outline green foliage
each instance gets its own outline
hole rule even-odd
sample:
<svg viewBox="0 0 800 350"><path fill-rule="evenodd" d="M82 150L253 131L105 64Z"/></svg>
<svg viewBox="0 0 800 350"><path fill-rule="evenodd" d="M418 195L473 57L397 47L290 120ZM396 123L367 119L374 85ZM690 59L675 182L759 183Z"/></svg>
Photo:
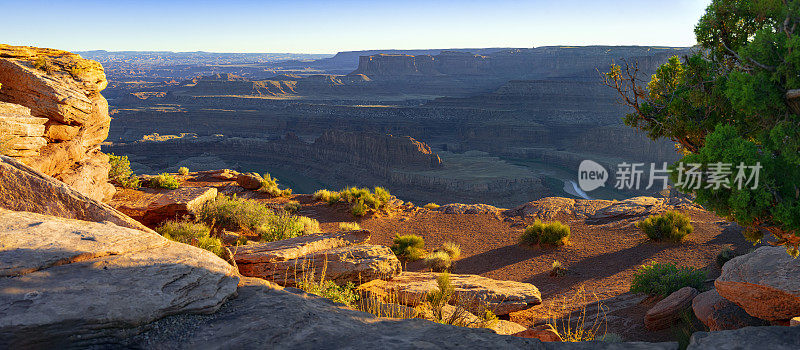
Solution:
<svg viewBox="0 0 800 350"><path fill-rule="evenodd" d="M569 240L570 234L570 230L569 226L565 225L558 221L548 223L544 223L537 219L534 224L527 226L520 238L520 243L533 245L540 244L565 245Z"/></svg>
<svg viewBox="0 0 800 350"><path fill-rule="evenodd" d="M442 244L442 246L436 251L444 251L449 256L451 260L455 260L459 258L460 258L461 252L460 245L457 244L453 242L447 241Z"/></svg>
<svg viewBox="0 0 800 350"><path fill-rule="evenodd" d="M551 266L550 276L557 277L561 277L567 274L567 268L563 266L561 262L555 259L551 265Z"/></svg>
<svg viewBox="0 0 800 350"><path fill-rule="evenodd" d="M122 187L136 189L140 187L140 182L138 177L134 175L132 169L131 171L130 162L127 156L117 156L113 154L108 154L109 158L110 169L107 177Z"/></svg>
<svg viewBox="0 0 800 350"><path fill-rule="evenodd" d="M773 233L778 244L785 244L789 253L795 255L800 241L800 136L800 100L787 96L787 91L800 89L800 11L800 0L768 1L713 0L694 29L699 47L694 54L682 58L674 57L659 68L646 87L631 85L631 74L636 70L613 66L605 76L605 84L614 87L633 111L625 117L625 124L644 130L652 139L667 138L679 143L684 156L681 162L705 164L729 163L734 165L732 178L737 175L736 166L761 164L758 186L705 187L697 188L678 187L685 192L694 192L697 202L712 211L744 226ZM750 229L748 240L760 241L760 233Z"/></svg>
<svg viewBox="0 0 800 350"><path fill-rule="evenodd" d="M37 69L48 73L52 73L54 71L54 67L47 58L48 57L42 56L38 56L33 62L33 66Z"/></svg>
<svg viewBox="0 0 800 350"><path fill-rule="evenodd" d="M205 204L198 213L198 219L206 223L212 227L234 231L247 230L253 232L267 224L271 217L275 215L271 209L265 205L255 201L238 198L235 195L231 197L220 195L216 199Z"/></svg>
<svg viewBox="0 0 800 350"><path fill-rule="evenodd" d="M189 169L186 167L180 167L178 170L178 174L184 176L188 175L189 173Z"/></svg>
<svg viewBox="0 0 800 350"><path fill-rule="evenodd" d="M701 270L697 270L687 267L679 267L672 263L654 263L652 264L640 266L634 274L632 280L630 290L632 292L654 295L665 297L682 288L688 286L693 287L699 290L703 290L703 284L706 278L706 273Z"/></svg>
<svg viewBox="0 0 800 350"><path fill-rule="evenodd" d="M410 234L412 235L396 235L393 241L393 244L390 249L400 258L410 261L415 261L420 259L425 255L424 244L425 246L424 240L421 236Z"/></svg>
<svg viewBox="0 0 800 350"><path fill-rule="evenodd" d="M650 239L657 241L679 242L687 235L693 232L693 228L688 217L680 213L674 211L670 211L660 215L655 215L637 223L637 227L641 229Z"/></svg>
<svg viewBox="0 0 800 350"><path fill-rule="evenodd" d="M446 306L453 296L455 291L450 281L450 277L449 273L445 272L437 276L437 289L428 292L425 297L426 302L429 304L434 314L434 321L442 322L445 319L443 311L445 304Z"/></svg>
<svg viewBox="0 0 800 350"><path fill-rule="evenodd" d="M262 241L267 242L277 241L312 233L320 232L318 221L307 217L290 215L282 213L268 216L267 222L256 229L256 233L260 236Z"/></svg>
<svg viewBox="0 0 800 350"><path fill-rule="evenodd" d="M152 178L147 181L148 186L153 188L176 189L180 187L178 180L175 177L168 173L162 173Z"/></svg>
<svg viewBox="0 0 800 350"><path fill-rule="evenodd" d="M285 189L281 190L278 186L278 178L272 178L269 173L265 173L262 178L261 183L261 187L256 191L269 194L275 197L289 197L292 193L292 189Z"/></svg>
<svg viewBox="0 0 800 350"><path fill-rule="evenodd" d="M367 212L367 206L363 201L359 200L358 201L354 203L351 207L351 214L355 216L364 216Z"/></svg>
<svg viewBox="0 0 800 350"><path fill-rule="evenodd" d="M313 199L317 200L321 200L326 202L330 204L336 203L340 201L340 195L338 192L326 190L327 189L322 189L317 191L312 195Z"/></svg>
<svg viewBox="0 0 800 350"><path fill-rule="evenodd" d="M355 222L343 222L338 225L339 230L344 231L350 231L361 230L361 228L359 224Z"/></svg>
<svg viewBox="0 0 800 350"><path fill-rule="evenodd" d="M346 285L340 286L330 280L324 280L320 282L302 280L298 282L297 287L298 288L312 294L315 294L335 302L350 306L354 304L358 299L358 295L355 291L355 286L352 282L348 282Z"/></svg>
<svg viewBox="0 0 800 350"><path fill-rule="evenodd" d="M392 198L391 194L388 191L381 187L376 187L372 190L365 188L350 187L338 192L341 199L351 204L351 213L355 216L361 216L365 215L369 212L385 211L389 209L389 205Z"/></svg>
<svg viewBox="0 0 800 350"><path fill-rule="evenodd" d="M283 208L285 212L291 213L295 213L299 211L302 207L302 206L299 202L295 201L291 201L284 204Z"/></svg>
<svg viewBox="0 0 800 350"><path fill-rule="evenodd" d="M440 250L435 250L426 257L424 262L431 270L439 272L444 271L449 271L452 265L452 260L448 253L444 251Z"/></svg>
<svg viewBox="0 0 800 350"><path fill-rule="evenodd" d="M209 227L201 223L173 221L167 221L156 228L156 231L166 238L175 241L195 246L209 251L220 257L224 257L224 249L222 243L218 238L210 237L211 231Z"/></svg>
<svg viewBox="0 0 800 350"><path fill-rule="evenodd" d="M431 202L432 203L428 203L423 206L424 208L432 210L438 209L441 206L435 203Z"/></svg>

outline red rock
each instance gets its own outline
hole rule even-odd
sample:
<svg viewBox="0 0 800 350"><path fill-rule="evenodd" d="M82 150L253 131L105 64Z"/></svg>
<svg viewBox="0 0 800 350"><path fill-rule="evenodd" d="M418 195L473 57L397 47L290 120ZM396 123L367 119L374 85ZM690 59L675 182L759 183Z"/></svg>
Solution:
<svg viewBox="0 0 800 350"><path fill-rule="evenodd" d="M524 338L531 338L538 339L544 342L562 342L563 340L555 329L549 324L545 324L513 334L512 336Z"/></svg>
<svg viewBox="0 0 800 350"><path fill-rule="evenodd" d="M164 192L156 191L141 192L132 200L128 197L116 198L109 203L122 212L139 221L148 226L154 226L164 221L172 219L178 219L186 215L194 215L203 205L217 196L217 189L213 187L180 187L180 188Z"/></svg>
<svg viewBox="0 0 800 350"><path fill-rule="evenodd" d="M263 179L260 174L252 173L247 173L243 174L239 174L236 178L236 182L242 187L249 190L255 190L261 188L261 182Z"/></svg>
<svg viewBox="0 0 800 350"><path fill-rule="evenodd" d="M692 301L699 293L695 288L689 287L684 287L673 293L659 302L649 310L645 316L644 322L647 329L655 331L667 328L681 317L681 313L689 309L692 305Z"/></svg>
<svg viewBox="0 0 800 350"><path fill-rule="evenodd" d="M696 317L708 327L710 331L730 330L737 329L749 326L764 326L769 324L767 322L751 316L743 309L732 302L720 296L715 289L713 289L697 295L692 302L692 308Z"/></svg>

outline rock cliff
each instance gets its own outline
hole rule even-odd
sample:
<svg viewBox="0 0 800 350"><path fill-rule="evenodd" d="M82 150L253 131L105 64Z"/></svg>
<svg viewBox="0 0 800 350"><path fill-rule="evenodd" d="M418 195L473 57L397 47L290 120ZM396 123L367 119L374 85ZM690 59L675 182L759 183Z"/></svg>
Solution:
<svg viewBox="0 0 800 350"><path fill-rule="evenodd" d="M0 45L0 135L4 136L2 148L6 154L16 158L47 175L53 176L93 199L102 200L110 199L116 190L108 182L108 157L100 151L100 143L107 139L110 123L107 100L99 93L108 85L102 66L97 62L83 59L78 55L58 50L4 45Z"/></svg>

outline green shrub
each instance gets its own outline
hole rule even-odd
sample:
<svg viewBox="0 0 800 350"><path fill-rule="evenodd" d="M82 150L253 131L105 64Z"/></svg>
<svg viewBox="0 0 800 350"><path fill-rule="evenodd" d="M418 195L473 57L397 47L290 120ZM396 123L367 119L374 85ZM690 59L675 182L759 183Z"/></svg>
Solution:
<svg viewBox="0 0 800 350"><path fill-rule="evenodd" d="M302 207L302 206L299 202L295 201L291 201L283 205L284 212L285 211L291 213L295 213L299 211Z"/></svg>
<svg viewBox="0 0 800 350"><path fill-rule="evenodd" d="M437 209L441 206L440 205L430 202L432 203L428 203L423 206L424 208L432 210Z"/></svg>
<svg viewBox="0 0 800 350"><path fill-rule="evenodd" d="M350 231L361 230L361 228L359 224L354 222L343 222L338 225L339 230L344 231Z"/></svg>
<svg viewBox="0 0 800 350"><path fill-rule="evenodd" d="M327 189L322 189L315 192L311 197L316 200L321 200L327 202L328 204L332 204L340 201L340 195L338 192L326 190Z"/></svg>
<svg viewBox="0 0 800 350"><path fill-rule="evenodd" d="M178 180L173 176L168 173L162 173L153 177L147 181L148 186L154 188L172 189L176 189L180 187Z"/></svg>
<svg viewBox="0 0 800 350"><path fill-rule="evenodd" d="M216 199L205 204L198 213L198 218L202 221L213 227L232 231L247 230L253 232L267 224L274 213L270 208L265 205L255 201L238 198L235 195L231 197L220 195Z"/></svg>
<svg viewBox="0 0 800 350"><path fill-rule="evenodd" d="M189 169L186 167L180 167L178 170L178 174L185 176L189 174Z"/></svg>
<svg viewBox="0 0 800 350"><path fill-rule="evenodd" d="M278 178L272 178L269 173L265 173L262 178L261 183L261 187L256 191L269 194L276 197L289 197L292 193L292 189L287 189L281 190L278 186L277 181L278 183Z"/></svg>
<svg viewBox="0 0 800 350"><path fill-rule="evenodd" d="M454 292L454 288L451 283L449 273L444 272L437 276L437 288L428 292L425 297L426 302L427 302L434 314L434 321L441 323L445 319L443 310L453 296Z"/></svg>
<svg viewBox="0 0 800 350"><path fill-rule="evenodd" d="M358 201L351 206L351 214L355 216L364 216L367 212L367 205L362 201Z"/></svg>
<svg viewBox="0 0 800 350"><path fill-rule="evenodd" d="M201 223L171 221L167 221L156 228L156 231L166 238L175 241L195 246L209 251L220 257L224 257L224 249L222 243L218 238L210 237L211 231L209 227Z"/></svg>
<svg viewBox="0 0 800 350"><path fill-rule="evenodd" d="M315 294L328 299L332 301L350 306L354 305L358 299L358 295L355 291L356 287L352 282L348 282L346 285L340 286L330 280L325 280L321 282L307 281L301 281L297 283L297 288L298 288L312 294Z"/></svg>
<svg viewBox="0 0 800 350"><path fill-rule="evenodd" d="M399 258L411 261L419 260L425 255L424 244L424 239L417 235L402 235L404 236L395 235L391 249Z"/></svg>
<svg viewBox="0 0 800 350"><path fill-rule="evenodd" d="M520 238L521 243L533 245L540 244L565 245L569 240L570 234L570 230L569 226L565 225L558 221L547 223L543 223L537 219L534 224L527 226Z"/></svg>
<svg viewBox="0 0 800 350"><path fill-rule="evenodd" d="M38 56L33 62L33 66L37 69L48 73L52 73L54 71L54 67L45 56Z"/></svg>
<svg viewBox="0 0 800 350"><path fill-rule="evenodd" d="M376 212L380 210L388 210L392 196L388 191L381 187L376 187L372 190L365 188L350 187L343 190L338 193L341 199L351 204L351 213L356 216L362 216L371 211Z"/></svg>
<svg viewBox="0 0 800 350"><path fill-rule="evenodd" d="M716 257L716 261L717 265L721 268L726 262L731 260L732 259L737 256L736 252L732 249L729 247L725 247Z"/></svg>
<svg viewBox="0 0 800 350"><path fill-rule="evenodd" d="M442 250L435 250L426 257L424 263L433 271L441 272L444 271L448 271L452 266L452 260L449 254Z"/></svg>
<svg viewBox="0 0 800 350"><path fill-rule="evenodd" d="M443 251L447 253L451 260L455 260L459 258L461 253L461 250L459 245L453 242L444 242L441 247L436 250L441 251Z"/></svg>
<svg viewBox="0 0 800 350"><path fill-rule="evenodd" d="M268 222L257 229L256 232L260 236L262 241L267 242L282 240L307 234L319 232L319 225L318 221L307 217L284 214L270 215Z"/></svg>
<svg viewBox="0 0 800 350"><path fill-rule="evenodd" d="M560 261L556 260L551 264L551 267L550 276L556 277L560 277L564 276L567 272L566 266L565 268Z"/></svg>
<svg viewBox="0 0 800 350"><path fill-rule="evenodd" d="M113 154L108 154L109 158L110 169L108 174L108 178L124 188L129 188L136 189L140 187L140 182L138 177L134 175L132 169L131 171L130 162L127 156L117 156Z"/></svg>
<svg viewBox="0 0 800 350"><path fill-rule="evenodd" d="M679 242L687 235L693 232L693 228L688 217L675 211L670 211L660 215L654 215L636 224L650 239L657 241L662 241Z"/></svg>
<svg viewBox="0 0 800 350"><path fill-rule="evenodd" d="M642 293L665 297L682 288L688 286L701 290L707 274L701 270L696 270L689 267L679 267L672 263L654 263L639 267L633 276L630 289L631 292Z"/></svg>

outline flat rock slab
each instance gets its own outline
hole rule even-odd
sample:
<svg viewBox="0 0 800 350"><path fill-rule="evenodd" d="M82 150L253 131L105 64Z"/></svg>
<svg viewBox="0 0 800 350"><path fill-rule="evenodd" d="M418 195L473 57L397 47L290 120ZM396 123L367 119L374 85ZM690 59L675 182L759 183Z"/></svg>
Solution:
<svg viewBox="0 0 800 350"><path fill-rule="evenodd" d="M774 326L768 327L748 327L740 329L710 332L697 332L692 335L687 350L726 349L757 349L780 350L795 350L800 348L800 328L796 327Z"/></svg>
<svg viewBox="0 0 800 350"><path fill-rule="evenodd" d="M167 220L179 218L185 215L194 215L206 203L216 198L218 192L215 187L181 187L173 190L144 192L145 191L136 191L136 196L120 196L114 199L110 204L127 215L146 225L153 226Z"/></svg>
<svg viewBox="0 0 800 350"><path fill-rule="evenodd" d="M331 280L341 285L350 282L359 284L382 278L390 278L397 275L401 272L401 263L388 247L377 245L357 245L353 246L343 246L306 255L294 259L243 265L239 265L239 270L242 275L263 278L281 285L295 285L300 281L309 281L312 277L314 281Z"/></svg>
<svg viewBox="0 0 800 350"><path fill-rule="evenodd" d="M366 230L342 232L328 234L304 235L274 242L251 244L238 247L235 256L236 261L239 266L269 262L284 261L295 259L306 255L344 246L364 244L370 240L371 233Z"/></svg>
<svg viewBox="0 0 800 350"><path fill-rule="evenodd" d="M134 348L187 349L237 349L260 348L285 349L490 349L565 350L594 349L672 350L677 349L677 343L617 343L591 342L562 344L544 343L538 340L499 335L488 329L481 329L450 326L419 319L403 320L380 318L365 313L336 307L333 303L321 298L306 294L294 294L257 279L244 278L236 298L226 303L218 312L208 316L171 316L155 322L149 330L130 339L121 345Z"/></svg>
<svg viewBox="0 0 800 350"><path fill-rule="evenodd" d="M767 326L768 322L751 316L742 308L730 301L720 296L715 289L713 289L697 295L692 302L692 308L695 315L698 319L708 327L710 331L730 330L742 328L750 326Z"/></svg>
<svg viewBox="0 0 800 350"><path fill-rule="evenodd" d="M106 204L90 198L70 187L64 183L41 173L18 161L8 157L0 156L0 208L18 211L25 211L93 222L108 221L117 225L154 233L152 230Z"/></svg>
<svg viewBox="0 0 800 350"><path fill-rule="evenodd" d="M469 311L476 314L481 314L487 309L498 315L504 315L529 308L542 303L541 295L539 291L534 285L520 282L496 280L475 275L450 274L450 281L455 290L453 299L449 301L450 305L459 302L466 304ZM358 287L365 292L371 293L379 297L384 297L390 293L395 293L400 302L410 306L419 305L424 299L426 293L438 289L436 280L439 274L435 273L403 272L398 276L388 280L375 280Z"/></svg>
<svg viewBox="0 0 800 350"><path fill-rule="evenodd" d="M715 280L716 291L723 297L742 307L751 316L770 321L787 320L800 314L800 259L794 259L786 252L785 248L768 246L759 248L753 252L734 258L723 265L721 276Z"/></svg>
<svg viewBox="0 0 800 350"><path fill-rule="evenodd" d="M52 348L116 335L125 328L141 326L165 316L180 313L209 313L214 311L236 291L238 280L235 268L208 251L168 240L156 234L121 227L108 223L95 223L59 218L37 214L2 210L0 214L0 262L3 274L0 290L0 348Z"/></svg>
<svg viewBox="0 0 800 350"><path fill-rule="evenodd" d="M700 293L694 287L685 287L674 292L654 305L646 314L644 320L645 326L650 330L659 330L669 328L676 321L680 319L681 313L689 309L692 304L692 300Z"/></svg>
<svg viewBox="0 0 800 350"><path fill-rule="evenodd" d="M613 201L601 200L591 200L575 199L559 197L548 197L527 203L516 208L505 211L506 216L535 217L544 220L550 220L558 217L562 215L583 219L587 218L595 214L599 210L613 204Z"/></svg>

